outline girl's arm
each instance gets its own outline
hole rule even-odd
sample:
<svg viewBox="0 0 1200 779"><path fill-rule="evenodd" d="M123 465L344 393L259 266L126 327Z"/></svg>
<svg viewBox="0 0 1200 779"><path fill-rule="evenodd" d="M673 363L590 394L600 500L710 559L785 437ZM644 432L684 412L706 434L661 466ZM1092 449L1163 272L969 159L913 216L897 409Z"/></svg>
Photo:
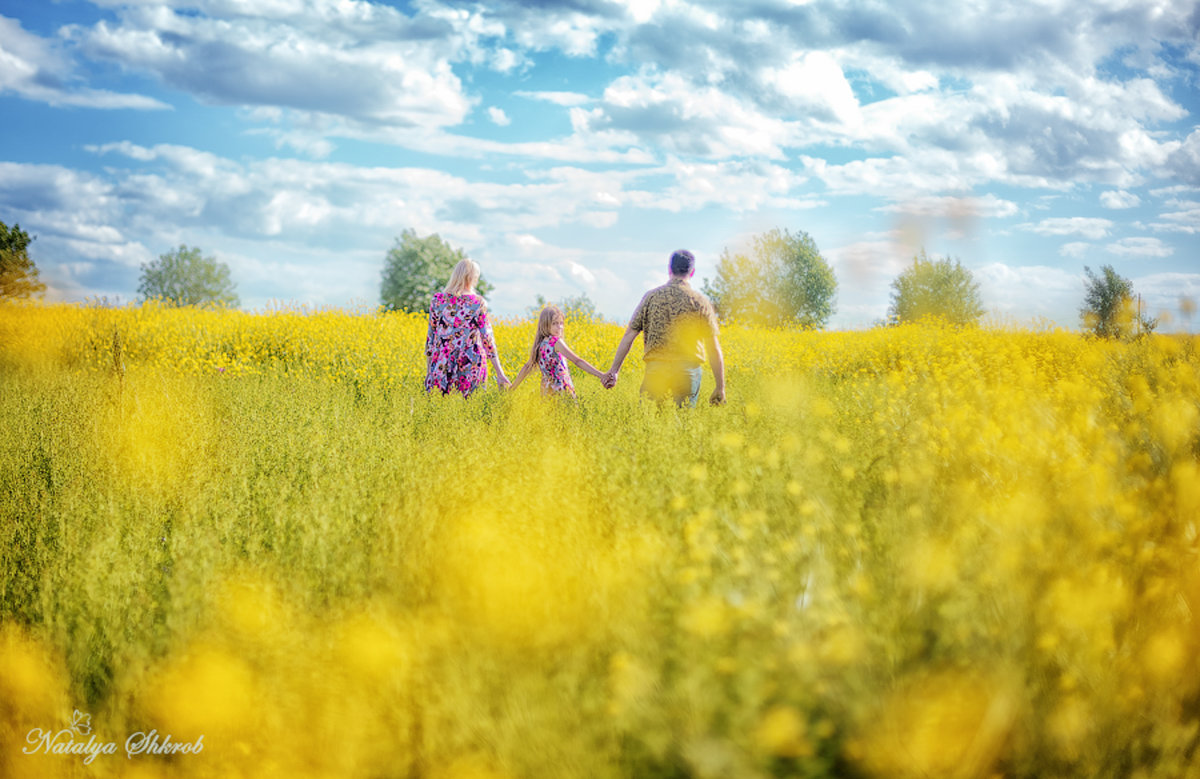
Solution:
<svg viewBox="0 0 1200 779"><path fill-rule="evenodd" d="M511 383L509 387L510 390L514 389L519 385L535 366L534 361L530 360L523 365L516 377Z"/></svg>
<svg viewBox="0 0 1200 779"><path fill-rule="evenodd" d="M604 374L588 362L571 351L562 338L558 338L553 347L557 353L561 354L581 369L597 378L603 380Z"/></svg>

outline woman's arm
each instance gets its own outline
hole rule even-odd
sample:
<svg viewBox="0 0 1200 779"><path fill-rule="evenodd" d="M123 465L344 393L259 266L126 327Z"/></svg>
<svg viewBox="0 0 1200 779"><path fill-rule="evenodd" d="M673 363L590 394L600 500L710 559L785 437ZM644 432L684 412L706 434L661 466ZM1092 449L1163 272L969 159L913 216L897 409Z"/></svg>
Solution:
<svg viewBox="0 0 1200 779"><path fill-rule="evenodd" d="M557 353L561 354L581 369L597 378L603 380L605 375L591 364L574 353L566 344L563 339L559 338L554 344L554 348Z"/></svg>
<svg viewBox="0 0 1200 779"><path fill-rule="evenodd" d="M507 387L510 383L505 374L499 358L494 338L493 331L487 316L486 306L482 306L479 311L477 322L477 326L484 353L494 369L498 386L502 388Z"/></svg>
<svg viewBox="0 0 1200 779"><path fill-rule="evenodd" d="M511 383L507 377L506 377L499 359L497 355L494 355L488 358L496 373L496 378L498 386L502 388L510 387Z"/></svg>
<svg viewBox="0 0 1200 779"><path fill-rule="evenodd" d="M427 362L431 359L434 347L434 337L435 333L434 322L434 310L432 302L429 309L427 336L425 348L425 354Z"/></svg>

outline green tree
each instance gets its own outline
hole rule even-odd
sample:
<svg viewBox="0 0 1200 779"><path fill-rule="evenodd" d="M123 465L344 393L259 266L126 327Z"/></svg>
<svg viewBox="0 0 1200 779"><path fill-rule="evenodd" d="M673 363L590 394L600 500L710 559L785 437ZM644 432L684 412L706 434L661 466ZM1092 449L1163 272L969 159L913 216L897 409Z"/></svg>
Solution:
<svg viewBox="0 0 1200 779"><path fill-rule="evenodd" d="M381 300L384 310L417 312L426 310L434 293L442 290L448 281L454 266L467 256L462 249L452 247L436 233L421 239L412 228L403 231L395 246L387 252L382 276ZM475 291L485 298L493 287L481 276Z"/></svg>
<svg viewBox="0 0 1200 779"><path fill-rule="evenodd" d="M726 249L719 260L715 278L703 284L702 291L711 298L722 318L765 325L795 325L811 328L824 328L835 309L837 283L834 273L810 236L802 231L793 234L786 230L774 229L753 238L750 255L733 254Z"/></svg>
<svg viewBox="0 0 1200 779"><path fill-rule="evenodd" d="M180 306L213 304L236 307L239 303L235 285L231 280L229 267L213 258L203 256L200 249L181 246L161 255L157 260L142 265L138 293L145 299L160 299Z"/></svg>
<svg viewBox="0 0 1200 779"><path fill-rule="evenodd" d="M585 292L578 295L564 297L555 303L564 314L567 319L571 319L591 321L600 321L602 318L589 296ZM536 320L544 307L549 303L544 296L538 294L535 299L537 303L526 310L526 316Z"/></svg>
<svg viewBox="0 0 1200 779"><path fill-rule="evenodd" d="M923 249L914 259L913 263L893 281L889 315L894 321L908 322L929 316L937 316L955 324L975 324L984 312L978 284L973 279L972 273L957 260L949 257L930 260Z"/></svg>
<svg viewBox="0 0 1200 779"><path fill-rule="evenodd" d="M1158 320L1145 317L1135 303L1132 283L1117 273L1110 264L1101 267L1101 274L1097 275L1088 266L1084 269L1087 276L1084 304L1079 311L1084 329L1104 338L1123 338L1154 331Z"/></svg>
<svg viewBox="0 0 1200 779"><path fill-rule="evenodd" d="M14 222L12 229L0 221L0 298L25 298L43 293L47 285L39 281L39 271L28 255L28 246L34 240Z"/></svg>

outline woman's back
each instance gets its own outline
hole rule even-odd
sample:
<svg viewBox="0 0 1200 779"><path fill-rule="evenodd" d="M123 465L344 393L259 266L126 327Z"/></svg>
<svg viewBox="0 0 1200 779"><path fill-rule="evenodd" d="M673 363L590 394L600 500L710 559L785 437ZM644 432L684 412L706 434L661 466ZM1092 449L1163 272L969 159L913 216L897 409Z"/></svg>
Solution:
<svg viewBox="0 0 1200 779"><path fill-rule="evenodd" d="M425 385L427 390L438 389L445 393L453 389L468 394L485 381L487 376L486 360L496 357L495 346L483 299L472 293L457 295L444 292L434 293L429 310L429 327L426 346L428 369Z"/></svg>

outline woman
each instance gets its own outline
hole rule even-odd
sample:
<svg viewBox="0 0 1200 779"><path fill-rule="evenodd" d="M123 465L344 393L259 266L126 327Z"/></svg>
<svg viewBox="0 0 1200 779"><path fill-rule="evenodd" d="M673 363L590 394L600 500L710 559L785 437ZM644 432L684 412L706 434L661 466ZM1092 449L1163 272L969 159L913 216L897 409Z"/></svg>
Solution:
<svg viewBox="0 0 1200 779"><path fill-rule="evenodd" d="M487 360L495 367L498 386L503 388L509 385L498 357L491 326L488 321L485 301L473 292L480 276L479 265L470 259L463 259L455 267L443 292L434 294L430 307L429 326L425 351L428 369L425 385L426 392L438 389L445 395L454 390L468 396L487 380Z"/></svg>

